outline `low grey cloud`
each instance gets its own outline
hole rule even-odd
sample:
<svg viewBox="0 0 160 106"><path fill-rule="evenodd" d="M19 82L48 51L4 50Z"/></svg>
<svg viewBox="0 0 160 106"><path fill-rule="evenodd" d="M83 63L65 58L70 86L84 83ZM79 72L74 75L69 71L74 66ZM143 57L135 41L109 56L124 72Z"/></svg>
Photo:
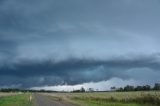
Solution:
<svg viewBox="0 0 160 106"><path fill-rule="evenodd" d="M69 84L71 85L90 82L94 82L106 80L116 77L123 79L138 79L144 83L148 77L148 84L157 82L159 79L159 55L160 49L159 45L160 23L159 18L160 20L159 6L160 2L157 0L152 1L148 0L124 0L120 1L114 0L103 0L99 1L95 0L80 0L82 1L74 0L33 0L16 0L12 1L8 0L1 0L0 3L0 87L9 86L14 87L14 85L18 87L27 87L50 85Z"/></svg>
<svg viewBox="0 0 160 106"><path fill-rule="evenodd" d="M31 87L35 86L52 85L60 85L67 84L72 85L84 83L89 82L97 82L99 81L108 80L114 77L120 78L126 80L133 79L148 82L144 81L147 79L149 84L151 84L154 82L159 80L159 72L160 74L159 68L160 64L156 59L155 61L155 57L150 58L151 56L149 58L145 57L144 58L140 57L137 59L125 59L105 60L106 61L100 60L89 60L81 59L83 60L76 59L72 59L59 62L58 63L50 60L46 61L22 61L18 63L15 63L1 66L0 70L1 74L1 85L12 84L21 84L21 87Z"/></svg>

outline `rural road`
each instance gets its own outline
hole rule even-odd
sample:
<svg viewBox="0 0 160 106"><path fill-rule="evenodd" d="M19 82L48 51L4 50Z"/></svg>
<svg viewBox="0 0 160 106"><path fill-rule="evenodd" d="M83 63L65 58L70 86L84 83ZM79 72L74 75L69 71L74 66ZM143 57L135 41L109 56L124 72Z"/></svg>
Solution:
<svg viewBox="0 0 160 106"><path fill-rule="evenodd" d="M67 104L57 101L55 101L48 97L44 95L38 94L34 94L35 99L36 103L37 106L72 106L74 105Z"/></svg>

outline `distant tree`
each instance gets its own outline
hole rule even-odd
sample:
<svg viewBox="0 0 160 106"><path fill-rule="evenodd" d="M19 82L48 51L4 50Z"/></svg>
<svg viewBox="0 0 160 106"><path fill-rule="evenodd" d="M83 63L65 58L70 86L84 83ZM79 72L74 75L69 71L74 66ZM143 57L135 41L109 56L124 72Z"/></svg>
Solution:
<svg viewBox="0 0 160 106"><path fill-rule="evenodd" d="M81 89L77 90L73 90L72 92L85 92L85 90L82 86Z"/></svg>
<svg viewBox="0 0 160 106"><path fill-rule="evenodd" d="M144 87L143 85L143 90L147 91L150 90L151 90L151 89L150 85L145 85Z"/></svg>
<svg viewBox="0 0 160 106"><path fill-rule="evenodd" d="M1 92L17 92L22 91L20 89L12 88L2 88L0 91Z"/></svg>
<svg viewBox="0 0 160 106"><path fill-rule="evenodd" d="M124 91L134 91L134 86L133 86L128 85L124 87Z"/></svg>
<svg viewBox="0 0 160 106"><path fill-rule="evenodd" d="M141 86L137 86L136 88L135 86L135 91L142 91L143 89L143 87Z"/></svg>
<svg viewBox="0 0 160 106"><path fill-rule="evenodd" d="M44 89L40 89L40 92L45 92L45 90Z"/></svg>
<svg viewBox="0 0 160 106"><path fill-rule="evenodd" d="M73 93L82 92L80 90L74 90L72 91Z"/></svg>
<svg viewBox="0 0 160 106"><path fill-rule="evenodd" d="M123 91L125 90L121 87L116 90L117 91Z"/></svg>
<svg viewBox="0 0 160 106"><path fill-rule="evenodd" d="M115 91L116 90L116 86L115 88L114 86L110 88L112 90L110 91Z"/></svg>
<svg viewBox="0 0 160 106"><path fill-rule="evenodd" d="M85 92L85 90L82 86L80 90L81 92Z"/></svg>
<svg viewBox="0 0 160 106"><path fill-rule="evenodd" d="M93 88L89 88L88 90L89 92L93 92L95 90Z"/></svg>
<svg viewBox="0 0 160 106"><path fill-rule="evenodd" d="M155 83L154 88L152 89L156 90L160 90L160 83Z"/></svg>

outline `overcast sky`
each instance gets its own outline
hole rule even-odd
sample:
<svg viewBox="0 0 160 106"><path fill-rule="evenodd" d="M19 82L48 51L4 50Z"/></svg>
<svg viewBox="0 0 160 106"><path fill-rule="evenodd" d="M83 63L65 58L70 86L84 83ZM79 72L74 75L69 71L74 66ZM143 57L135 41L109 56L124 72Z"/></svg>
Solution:
<svg viewBox="0 0 160 106"><path fill-rule="evenodd" d="M70 87L77 86L81 86L98 88L103 90L107 89L111 86L123 86L126 84L153 84L160 81L160 4L160 0L0 0L0 87L7 87L30 88L39 87L52 89L56 89L62 85Z"/></svg>

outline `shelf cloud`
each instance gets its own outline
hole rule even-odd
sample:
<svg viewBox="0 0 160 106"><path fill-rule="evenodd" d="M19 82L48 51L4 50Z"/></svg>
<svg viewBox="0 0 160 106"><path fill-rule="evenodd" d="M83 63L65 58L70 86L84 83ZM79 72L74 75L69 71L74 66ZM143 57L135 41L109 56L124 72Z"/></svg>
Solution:
<svg viewBox="0 0 160 106"><path fill-rule="evenodd" d="M8 0L1 0L0 3L0 87L10 87L27 88L49 86L69 85L73 86L80 84L105 81L106 82L114 78L129 81L136 80L136 83L151 84L159 81L160 73L160 49L159 45L160 23L159 18L160 20L159 6L160 2L157 0L152 1L148 0L123 0L119 1L113 0L103 0L99 1L95 0L45 0L47 1L41 0L16 0L12 1Z"/></svg>

